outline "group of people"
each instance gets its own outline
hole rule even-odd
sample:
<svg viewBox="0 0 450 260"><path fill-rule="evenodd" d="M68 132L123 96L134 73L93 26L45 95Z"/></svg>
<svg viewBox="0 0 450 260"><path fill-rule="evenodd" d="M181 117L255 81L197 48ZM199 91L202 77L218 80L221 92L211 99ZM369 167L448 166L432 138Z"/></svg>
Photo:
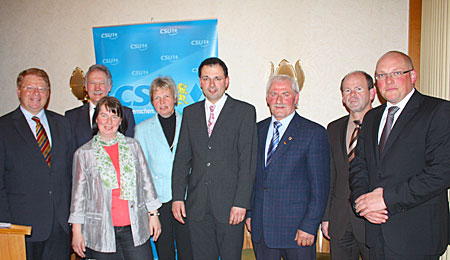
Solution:
<svg viewBox="0 0 450 260"><path fill-rule="evenodd" d="M198 68L199 80L205 99L185 108L182 115L175 111L178 95L175 83L170 77L159 76L150 84L150 100L158 114L136 126L131 109L122 106L116 98L108 96L112 86L112 76L104 65L92 65L86 74L85 85L90 101L80 107L67 111L64 117L45 109L50 93L50 81L44 70L33 68L21 72L16 80L20 107L0 118L0 221L32 226L32 235L26 238L27 259L69 259L70 248L81 257L97 259L153 259L150 240L154 240L159 259L206 259L236 260L241 258L245 224L251 233L256 259L316 259L316 238L319 227L331 243L331 257L338 260L345 259L438 259L449 243L449 210L447 191L450 185L450 102L420 94L414 87L417 77L412 61L406 54L390 50L378 60L375 72L376 85L370 75L362 71L351 72L342 79L340 87L343 103L350 114L328 124L328 129L299 115L296 111L299 98L299 86L295 79L287 75L275 75L267 82L266 101L272 116L256 124L255 107L226 94L230 81L226 64L218 58L207 58ZM372 110L371 104L377 92L387 102Z"/></svg>

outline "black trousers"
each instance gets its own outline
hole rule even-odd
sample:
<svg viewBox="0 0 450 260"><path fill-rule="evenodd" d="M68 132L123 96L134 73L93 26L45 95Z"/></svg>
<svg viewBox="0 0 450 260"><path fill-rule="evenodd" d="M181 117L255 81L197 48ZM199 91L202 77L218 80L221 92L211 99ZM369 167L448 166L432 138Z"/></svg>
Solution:
<svg viewBox="0 0 450 260"><path fill-rule="evenodd" d="M161 223L162 232L156 243L155 243L159 259L164 260L175 260L175 247L178 256L178 260L193 260L189 231L187 224L182 224L177 221L173 216L171 209L172 209L172 201L166 202L168 203L163 203L159 210L160 214L159 219Z"/></svg>
<svg viewBox="0 0 450 260"><path fill-rule="evenodd" d="M237 225L232 225L225 223L218 222L208 207L202 220L196 221L187 218L191 239L193 254L195 260L218 260L220 255L220 260L236 260L241 259L244 233L244 221Z"/></svg>
<svg viewBox="0 0 450 260"><path fill-rule="evenodd" d="M70 234L66 233L59 222L54 215L52 230L50 236L47 240L43 241L35 242L30 242L29 239L26 239L26 255L28 260L38 260L69 259L71 250L70 241Z"/></svg>
<svg viewBox="0 0 450 260"><path fill-rule="evenodd" d="M343 237L338 239L331 237L330 243L331 251L331 260L340 260L344 259L353 260L358 260L361 254L363 260L369 260L369 249L364 242L361 242L356 239L352 225L350 221L348 221Z"/></svg>
<svg viewBox="0 0 450 260"><path fill-rule="evenodd" d="M376 236L377 236L376 242L374 246L370 248L370 260L437 260L439 259L439 255L417 255L413 254L409 255L402 255L395 252L391 250L391 249L385 242L382 235L381 228Z"/></svg>

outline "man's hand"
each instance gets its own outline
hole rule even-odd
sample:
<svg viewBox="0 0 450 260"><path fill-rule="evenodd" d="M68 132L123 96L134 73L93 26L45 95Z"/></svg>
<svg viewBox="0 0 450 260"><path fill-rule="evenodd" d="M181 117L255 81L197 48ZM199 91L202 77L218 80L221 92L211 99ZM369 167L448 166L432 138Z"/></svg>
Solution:
<svg viewBox="0 0 450 260"><path fill-rule="evenodd" d="M236 225L242 222L244 219L246 213L246 209L244 208L237 207L233 206L231 209L230 213L229 224L232 225Z"/></svg>
<svg viewBox="0 0 450 260"><path fill-rule="evenodd" d="M186 218L185 206L183 201L176 201L172 202L172 211L174 218L178 221L183 224L185 224L185 222L183 218Z"/></svg>
<svg viewBox="0 0 450 260"><path fill-rule="evenodd" d="M329 226L329 221L323 221L321 224L321 230L324 236L328 239L330 239L329 232L328 234Z"/></svg>
<svg viewBox="0 0 450 260"><path fill-rule="evenodd" d="M370 222L374 224L381 224L386 222L388 218L388 211L386 210L379 210L381 211L370 212L364 215L364 219L365 218Z"/></svg>
<svg viewBox="0 0 450 260"><path fill-rule="evenodd" d="M356 202L356 212L360 214L359 215L364 217L365 216L369 213L374 212L380 212L381 210L385 210L387 209L383 196L383 188L380 187L373 190L373 191L360 196L355 202Z"/></svg>
<svg viewBox="0 0 450 260"><path fill-rule="evenodd" d="M248 231L251 232L251 218L247 218L245 224L247 228Z"/></svg>
<svg viewBox="0 0 450 260"><path fill-rule="evenodd" d="M308 233L304 232L303 231L299 229L296 234L295 239L296 240L298 245L301 246L309 246L313 245L315 237L315 236Z"/></svg>

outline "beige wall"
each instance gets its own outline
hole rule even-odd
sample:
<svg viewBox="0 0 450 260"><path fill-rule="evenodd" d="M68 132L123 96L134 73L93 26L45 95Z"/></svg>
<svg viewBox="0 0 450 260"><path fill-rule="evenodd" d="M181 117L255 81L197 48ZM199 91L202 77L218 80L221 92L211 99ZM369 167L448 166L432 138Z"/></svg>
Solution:
<svg viewBox="0 0 450 260"><path fill-rule="evenodd" d="M49 109L61 113L80 104L70 92L69 79L74 68L79 65L85 71L95 61L92 36L92 26L144 23L153 21L167 21L218 18L219 28L219 55L229 66L231 84L228 92L234 97L256 105L259 120L269 115L265 102L265 88L270 60L276 64L284 57L293 63L300 58L306 77L305 85L301 93L298 112L303 115L324 125L346 113L341 104L339 85L341 78L349 71L361 69L373 74L376 59L390 49L407 50L408 0L301 0L275 1L271 0L249 1L236 0L220 1L215 0L207 1L144 0L126 1L111 0L107 1L21 0L0 0L0 59L1 65L0 116L16 108L18 103L15 87L16 75L24 69L32 66L43 68L49 73L52 84L52 93Z"/></svg>

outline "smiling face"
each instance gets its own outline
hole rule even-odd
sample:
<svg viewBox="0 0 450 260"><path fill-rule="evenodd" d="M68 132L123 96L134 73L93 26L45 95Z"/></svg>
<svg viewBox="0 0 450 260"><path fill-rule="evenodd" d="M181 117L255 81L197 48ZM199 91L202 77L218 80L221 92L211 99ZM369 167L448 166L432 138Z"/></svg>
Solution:
<svg viewBox="0 0 450 260"><path fill-rule="evenodd" d="M41 77L31 74L24 76L21 86L17 90L17 94L20 101L20 105L26 110L32 114L37 115L44 107L48 100L50 91L45 81Z"/></svg>
<svg viewBox="0 0 450 260"><path fill-rule="evenodd" d="M225 77L224 71L220 65L216 64L214 65L207 65L202 67L200 75L200 85L203 92L208 101L214 104L223 96L228 87L229 83L229 77Z"/></svg>
<svg viewBox="0 0 450 260"><path fill-rule="evenodd" d="M107 141L113 139L117 136L118 129L122 121L122 118L121 118L116 114L111 111L107 110L105 105L102 105L98 113L96 120L97 125L99 134L103 140Z"/></svg>
<svg viewBox="0 0 450 260"><path fill-rule="evenodd" d="M275 118L275 119L279 121L285 118L295 111L296 105L298 102L299 97L299 93L295 93L292 87L292 83L288 80L276 80L271 84L266 96L266 101L270 109L271 113Z"/></svg>
<svg viewBox="0 0 450 260"><path fill-rule="evenodd" d="M369 89L367 80L363 73L355 73L347 76L343 82L342 87L342 99L347 108L353 112L363 112L369 109L371 102L375 96L375 89L373 88Z"/></svg>
<svg viewBox="0 0 450 260"><path fill-rule="evenodd" d="M89 73L86 84L85 88L88 93L90 101L95 105L102 97L107 96L110 91L112 86L108 84L107 76L106 76L105 72L104 72L100 70L94 70Z"/></svg>
<svg viewBox="0 0 450 260"><path fill-rule="evenodd" d="M174 113L174 109L176 101L174 97L172 92L169 87L158 87L153 93L152 100L152 104L159 115L165 118L169 117Z"/></svg>
<svg viewBox="0 0 450 260"><path fill-rule="evenodd" d="M376 85L381 95L389 102L395 105L403 99L407 95L411 92L414 87L417 77L416 70L411 71L403 74L397 78L393 78L390 74L384 79L376 81ZM412 69L412 64L409 64L406 57L398 53L388 53L383 56L378 62L376 68L376 75L381 74L387 74L400 71L402 72Z"/></svg>

